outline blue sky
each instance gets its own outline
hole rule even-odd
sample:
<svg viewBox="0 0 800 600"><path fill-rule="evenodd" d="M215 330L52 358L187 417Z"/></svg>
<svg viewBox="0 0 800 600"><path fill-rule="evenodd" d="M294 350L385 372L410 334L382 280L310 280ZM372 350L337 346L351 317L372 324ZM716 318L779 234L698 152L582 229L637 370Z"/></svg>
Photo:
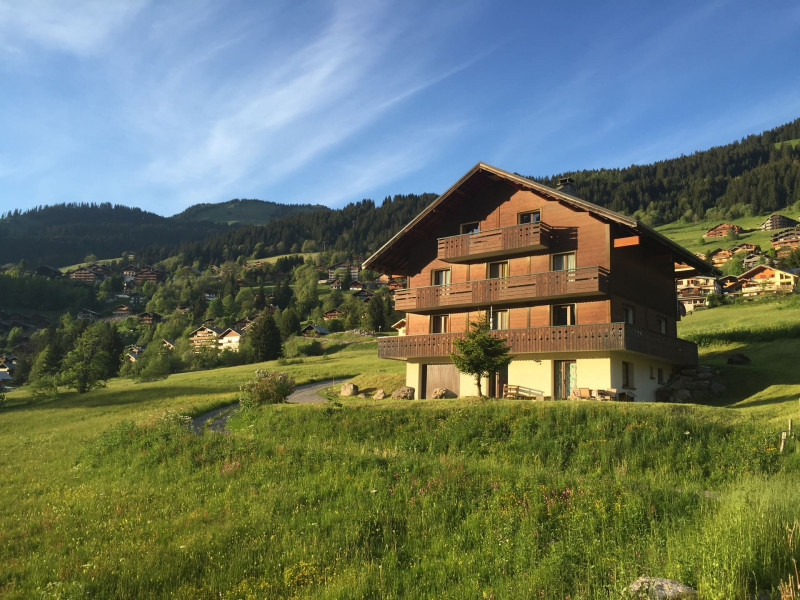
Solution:
<svg viewBox="0 0 800 600"><path fill-rule="evenodd" d="M336 207L368 197L380 201L387 195L444 191L479 160L523 175L549 175L572 170L622 167L688 154L771 128L800 117L800 5L794 0L762 2L544 2L325 0L214 1L0 0L0 211L64 202L113 202L170 216L195 203L254 197L284 203L318 203Z"/></svg>

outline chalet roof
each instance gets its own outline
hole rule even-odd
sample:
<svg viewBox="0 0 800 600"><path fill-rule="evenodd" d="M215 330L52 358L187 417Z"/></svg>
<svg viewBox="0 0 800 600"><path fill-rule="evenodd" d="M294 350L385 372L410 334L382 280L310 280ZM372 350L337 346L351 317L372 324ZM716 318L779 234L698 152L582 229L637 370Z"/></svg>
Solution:
<svg viewBox="0 0 800 600"><path fill-rule="evenodd" d="M783 273L794 276L797 276L797 274L788 269L780 269L776 267L770 265L762 264L763 265L758 265L746 271L738 276L738 280L743 281L749 279L753 276L759 271L768 270L779 273Z"/></svg>
<svg viewBox="0 0 800 600"><path fill-rule="evenodd" d="M452 218L465 194L478 191L489 182L502 181L521 190L530 190L548 199L559 202L576 210L585 211L600 219L623 226L667 249L676 261L689 265L701 272L711 272L712 268L689 251L637 220L528 179L479 162L452 186L435 200L364 262L363 268L408 275L410 249L430 239L431 229Z"/></svg>
<svg viewBox="0 0 800 600"><path fill-rule="evenodd" d="M302 328L300 333L304 333L308 331L314 331L321 335L329 335L330 331L323 327L312 324L309 324Z"/></svg>

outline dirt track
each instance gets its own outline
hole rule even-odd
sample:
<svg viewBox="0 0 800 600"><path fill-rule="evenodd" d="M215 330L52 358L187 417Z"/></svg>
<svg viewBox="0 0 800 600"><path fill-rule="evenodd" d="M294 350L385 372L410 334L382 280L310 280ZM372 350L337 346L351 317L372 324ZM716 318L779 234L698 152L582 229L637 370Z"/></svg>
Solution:
<svg viewBox="0 0 800 600"><path fill-rule="evenodd" d="M198 416L192 419L192 425L193 429L196 433L200 433L206 428L212 431L223 432L226 426L227 418L238 409L238 403L232 404ZM324 402L326 399L318 395L318 391L333 384L329 381L306 384L298 386L292 394L287 398L287 403L299 404Z"/></svg>

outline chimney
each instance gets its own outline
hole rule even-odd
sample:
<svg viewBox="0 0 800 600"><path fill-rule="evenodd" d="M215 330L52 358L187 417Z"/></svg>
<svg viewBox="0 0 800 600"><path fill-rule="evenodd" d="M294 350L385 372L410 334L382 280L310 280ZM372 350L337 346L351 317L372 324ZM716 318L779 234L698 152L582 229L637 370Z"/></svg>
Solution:
<svg viewBox="0 0 800 600"><path fill-rule="evenodd" d="M567 194L575 196L576 192L576 189L574 184L574 180L570 177L560 178L557 187L556 185L556 190L560 191Z"/></svg>

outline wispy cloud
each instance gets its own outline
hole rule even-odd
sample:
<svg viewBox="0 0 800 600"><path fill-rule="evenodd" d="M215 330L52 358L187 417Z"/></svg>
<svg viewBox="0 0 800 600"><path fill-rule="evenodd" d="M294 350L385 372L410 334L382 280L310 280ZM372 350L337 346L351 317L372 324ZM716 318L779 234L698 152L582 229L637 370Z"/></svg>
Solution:
<svg viewBox="0 0 800 600"><path fill-rule="evenodd" d="M97 53L109 39L112 34L130 20L146 4L146 0L130 0L123 2L100 0L77 0L69 3L56 0L4 0L0 5L0 49L11 54L21 53L22 46L31 44L51 50L84 56Z"/></svg>

